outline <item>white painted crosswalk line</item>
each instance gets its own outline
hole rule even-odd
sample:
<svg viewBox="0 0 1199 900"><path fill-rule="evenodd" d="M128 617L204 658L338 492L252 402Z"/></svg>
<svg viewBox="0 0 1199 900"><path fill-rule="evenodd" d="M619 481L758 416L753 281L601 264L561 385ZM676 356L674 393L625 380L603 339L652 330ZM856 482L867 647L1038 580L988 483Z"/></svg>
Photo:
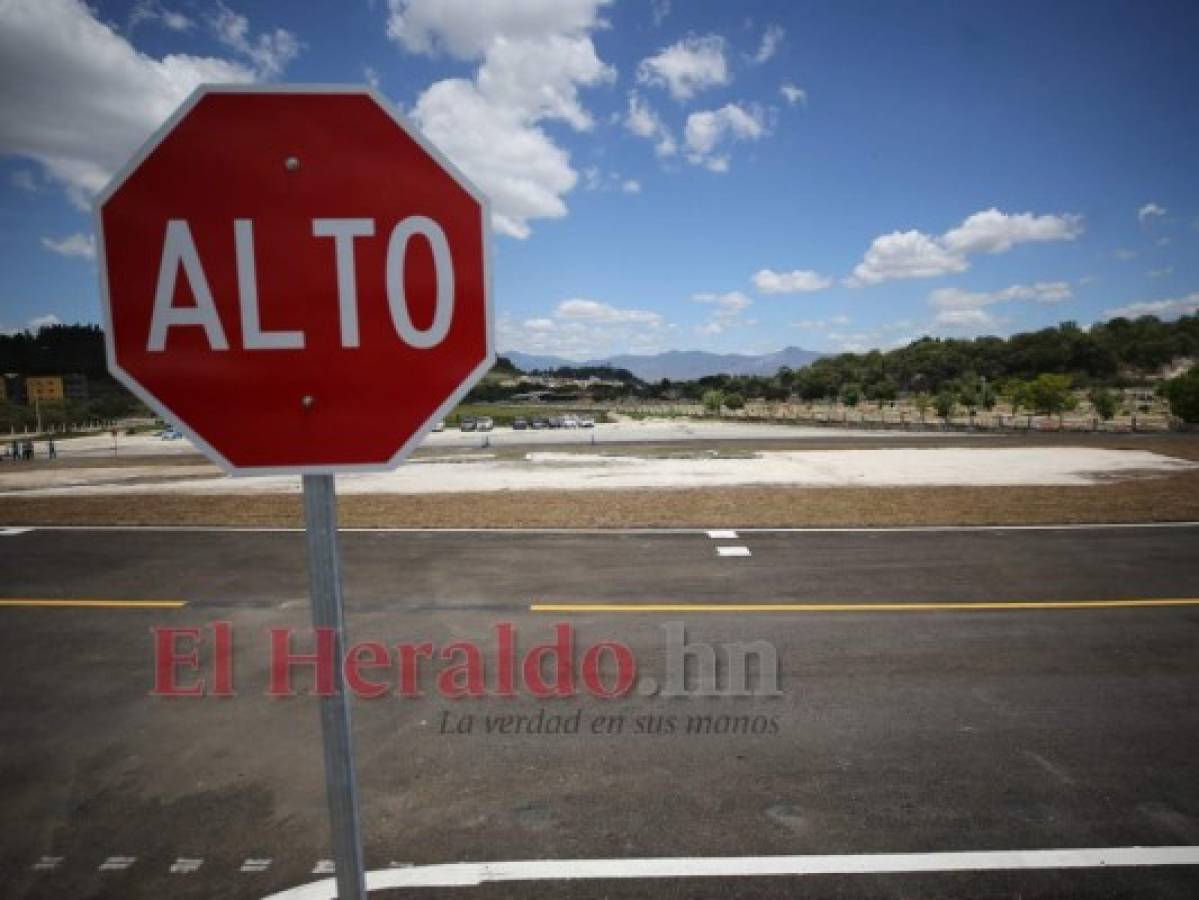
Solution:
<svg viewBox="0 0 1199 900"><path fill-rule="evenodd" d="M319 860L312 871L312 874L335 874L335 863L331 860Z"/></svg>
<svg viewBox="0 0 1199 900"><path fill-rule="evenodd" d="M170 874L191 874L197 871L202 865L204 861L202 858L184 858L180 857L171 866L169 870Z"/></svg>
<svg viewBox="0 0 1199 900"><path fill-rule="evenodd" d="M64 861L64 857L58 856L43 856L31 867L36 871L50 871L58 868L60 864Z"/></svg>
<svg viewBox="0 0 1199 900"><path fill-rule="evenodd" d="M261 873L267 871L273 862L273 858L248 858L243 863L239 870L241 873Z"/></svg>

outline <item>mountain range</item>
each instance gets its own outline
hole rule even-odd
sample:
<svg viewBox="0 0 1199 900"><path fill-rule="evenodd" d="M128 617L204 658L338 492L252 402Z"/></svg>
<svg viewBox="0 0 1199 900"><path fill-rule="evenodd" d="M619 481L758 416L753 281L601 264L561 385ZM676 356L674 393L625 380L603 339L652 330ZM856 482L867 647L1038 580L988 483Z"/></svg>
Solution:
<svg viewBox="0 0 1199 900"><path fill-rule="evenodd" d="M507 358L521 371L550 370L562 367L609 367L626 369L644 381L655 382L665 378L674 381L684 381L717 374L773 376L782 366L797 369L808 365L825 354L789 346L779 351L759 355L737 354L720 354L703 351L689 351L673 350L651 355L617 355L600 359L577 361L555 356L526 354L518 351L503 351L499 354Z"/></svg>

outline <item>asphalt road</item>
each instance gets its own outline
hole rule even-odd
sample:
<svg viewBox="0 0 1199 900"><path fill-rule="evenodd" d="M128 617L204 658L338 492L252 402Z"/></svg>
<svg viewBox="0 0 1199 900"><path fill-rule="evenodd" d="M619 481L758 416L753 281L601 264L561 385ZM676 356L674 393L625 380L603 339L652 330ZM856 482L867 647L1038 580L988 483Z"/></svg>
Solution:
<svg viewBox="0 0 1199 900"><path fill-rule="evenodd" d="M424 696L355 701L355 720L368 868L490 860L871 854L1199 845L1199 605L1053 608L1045 603L1199 599L1198 526L1161 528L754 532L716 539L703 532L553 533L352 532L342 535L351 640L397 643L472 641L483 653L486 697L452 700L438 695L439 660L420 678ZM271 532L38 530L0 535L0 599L186 600L180 609L0 607L0 878L3 897L261 897L321 878L312 872L329 854L315 699L269 697L269 628L295 627L298 650L310 647L302 534ZM771 897L1192 897L1199 894L1199 866L1143 866L1132 868L525 882L385 894L422 897ZM636 660L639 686L622 699L495 697L496 627L511 623L520 655L570 623L577 661L599 641L621 642ZM706 642L726 662L724 644L766 641L777 651L779 696L669 697L641 693L646 677L667 681L667 623L683 623L689 643ZM235 698L154 697L153 627L210 625L232 623ZM579 733L501 733L500 715L578 720ZM819 612L749 611L773 604L830 604ZM576 611L531 612L531 604L592 605ZM1037 603L1033 608L958 607L1015 601ZM719 557L717 547L747 547L749 557ZM395 688L396 669L371 674ZM696 605L661 613L656 604Z"/></svg>

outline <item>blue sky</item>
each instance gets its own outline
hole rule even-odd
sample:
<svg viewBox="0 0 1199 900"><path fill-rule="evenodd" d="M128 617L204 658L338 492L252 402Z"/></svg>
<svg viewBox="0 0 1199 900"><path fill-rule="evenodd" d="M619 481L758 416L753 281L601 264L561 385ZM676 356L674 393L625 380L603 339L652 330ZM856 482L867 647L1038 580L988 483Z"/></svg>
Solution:
<svg viewBox="0 0 1199 900"><path fill-rule="evenodd" d="M374 82L493 199L496 304L501 348L582 358L670 349L765 352L790 344L826 351L894 346L922 335L1008 334L1072 319L1084 325L1117 314L1176 316L1199 306L1199 103L1199 6L1192 2L705 2L681 0L348 0L340 3L191 0L79 3L72 0L12 0L0 7L0 330L49 321L99 321L98 292L88 204L110 175L199 81Z"/></svg>

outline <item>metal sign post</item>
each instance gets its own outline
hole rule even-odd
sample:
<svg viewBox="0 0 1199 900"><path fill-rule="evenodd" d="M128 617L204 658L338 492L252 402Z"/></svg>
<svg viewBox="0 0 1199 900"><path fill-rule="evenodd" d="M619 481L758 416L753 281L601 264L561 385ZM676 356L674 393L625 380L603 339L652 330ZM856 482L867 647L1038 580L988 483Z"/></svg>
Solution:
<svg viewBox="0 0 1199 900"><path fill-rule="evenodd" d="M363 851L359 818L359 809L353 751L350 705L345 691L342 665L345 635L337 531L335 476L330 474L304 474L302 478L313 627L317 629L331 629L333 633L333 694L319 699L327 797L330 813L338 900L366 900Z"/></svg>

